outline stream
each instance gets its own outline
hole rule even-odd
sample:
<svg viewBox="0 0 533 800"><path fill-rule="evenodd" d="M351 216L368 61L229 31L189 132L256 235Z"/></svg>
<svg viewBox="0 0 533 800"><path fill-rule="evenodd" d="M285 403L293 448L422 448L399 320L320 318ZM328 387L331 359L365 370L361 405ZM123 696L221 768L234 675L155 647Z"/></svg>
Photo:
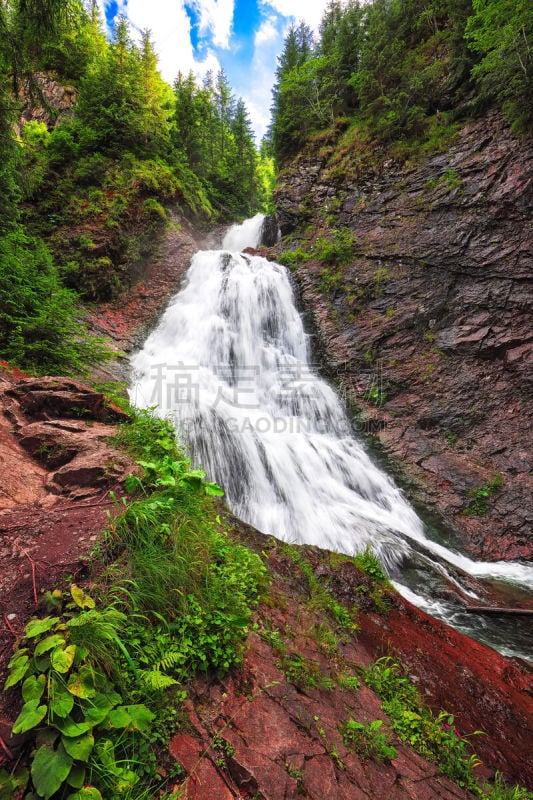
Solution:
<svg viewBox="0 0 533 800"><path fill-rule="evenodd" d="M465 613L459 596L482 605L478 587L486 582L514 598L533 594L533 565L516 562L477 562L462 554L422 521L392 479L372 459L364 442L355 435L349 416L335 391L311 365L310 339L297 308L289 274L283 266L241 251L259 244L263 217L259 215L228 230L221 248L196 252L180 291L172 299L158 325L132 359L131 402L140 407L157 407L157 413L172 418L181 441L187 443L195 465L202 465L208 477L223 486L226 502L235 515L264 532L290 542L311 544L352 555L371 547L400 593L424 610L508 655L531 658L530 618L481 617Z"/></svg>

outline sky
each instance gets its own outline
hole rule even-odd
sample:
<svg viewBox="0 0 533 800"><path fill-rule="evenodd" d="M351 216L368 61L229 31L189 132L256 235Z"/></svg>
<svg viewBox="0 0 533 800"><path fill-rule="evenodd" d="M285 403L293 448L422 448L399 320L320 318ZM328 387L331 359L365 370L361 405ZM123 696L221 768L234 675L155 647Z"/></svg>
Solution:
<svg viewBox="0 0 533 800"><path fill-rule="evenodd" d="M150 29L158 57L160 72L165 80L172 84L180 70L186 74L191 70L201 79L209 68L216 72L222 67L227 75L234 94L245 101L259 143L270 121L271 94L278 55L282 52L284 39L291 23L303 20L316 32L328 0L99 0L110 31L116 14L122 13L128 17L133 35L139 35L142 30Z"/></svg>

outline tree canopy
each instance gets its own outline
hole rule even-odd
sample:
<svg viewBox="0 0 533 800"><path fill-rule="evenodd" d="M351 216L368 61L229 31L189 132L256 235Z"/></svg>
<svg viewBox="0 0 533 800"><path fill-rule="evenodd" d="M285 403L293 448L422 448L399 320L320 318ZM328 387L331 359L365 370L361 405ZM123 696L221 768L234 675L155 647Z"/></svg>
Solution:
<svg viewBox="0 0 533 800"><path fill-rule="evenodd" d="M235 97L224 71L209 75L201 86L192 75L178 75L173 87L162 81L150 32L133 35L126 17L118 17L111 37L105 35L97 0L2 0L0 8L0 356L37 371L78 371L103 354L101 346L90 346L76 308L79 300L107 300L117 296L149 251L156 230L166 224L169 205L201 222L242 220L267 206L274 167L270 153L257 149L249 116L243 101Z"/></svg>
<svg viewBox="0 0 533 800"><path fill-rule="evenodd" d="M277 163L281 164L297 151L312 133L325 128L337 118L346 115L366 127L374 138L385 143L401 140L422 139L428 132L432 118L445 112L453 119L464 118L494 103L501 105L517 132L527 130L533 121L532 84L533 10L528 0L377 0L364 4L354 0L331 0L323 16L318 38L315 42L304 26L294 26L289 30L279 59L274 89L270 138Z"/></svg>

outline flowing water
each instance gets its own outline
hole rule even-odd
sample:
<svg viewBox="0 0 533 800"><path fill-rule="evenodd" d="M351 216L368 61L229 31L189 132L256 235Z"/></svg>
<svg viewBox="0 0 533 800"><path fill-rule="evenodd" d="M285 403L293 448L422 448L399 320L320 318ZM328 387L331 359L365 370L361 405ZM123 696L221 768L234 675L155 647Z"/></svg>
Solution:
<svg viewBox="0 0 533 800"><path fill-rule="evenodd" d="M240 253L244 247L258 245L262 221L260 215L228 231L221 250L200 251L194 256L184 284L139 353L133 357L132 401L140 407L157 406L160 415L171 416L195 463L204 467L210 480L215 480L225 489L226 501L235 514L260 530L290 542L307 543L350 554L362 552L369 544L404 595L436 616L451 622L509 654L526 654L520 622L513 622L513 631L492 620L468 619L456 602L438 599L452 582L466 595L476 598L465 577L472 576L513 583L533 591L533 566L517 563L478 563L430 538L426 528L395 484L370 458L362 442L355 437L345 410L335 392L311 367L309 340L296 306L287 269L262 257Z"/></svg>

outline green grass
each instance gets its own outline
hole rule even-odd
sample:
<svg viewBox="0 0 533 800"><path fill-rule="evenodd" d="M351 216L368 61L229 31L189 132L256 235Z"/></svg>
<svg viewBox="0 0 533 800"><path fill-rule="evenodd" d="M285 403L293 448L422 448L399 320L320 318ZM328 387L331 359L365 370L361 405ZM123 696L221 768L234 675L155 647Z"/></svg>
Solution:
<svg viewBox="0 0 533 800"><path fill-rule="evenodd" d="M357 607L349 610L336 599L325 583L319 580L314 573L312 566L296 547L280 542L281 551L298 567L308 583L310 598L308 605L311 609L315 608L325 611L339 628L355 633L359 630L355 619Z"/></svg>

